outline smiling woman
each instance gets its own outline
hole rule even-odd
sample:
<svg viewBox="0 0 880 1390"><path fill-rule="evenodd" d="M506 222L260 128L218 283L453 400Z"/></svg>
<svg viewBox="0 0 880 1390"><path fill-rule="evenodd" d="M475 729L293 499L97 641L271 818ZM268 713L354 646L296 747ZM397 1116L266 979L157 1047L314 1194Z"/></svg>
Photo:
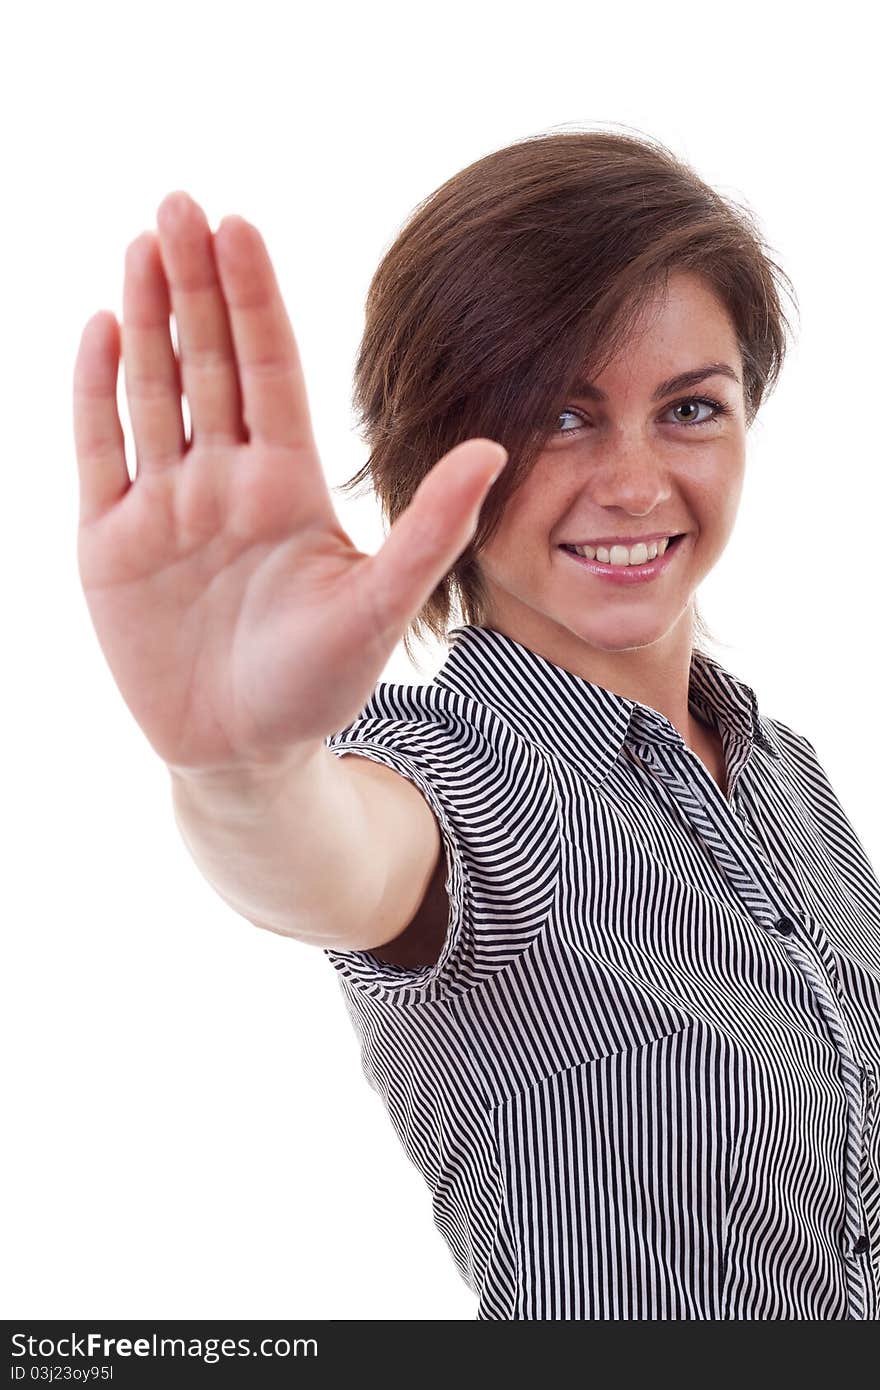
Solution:
<svg viewBox="0 0 880 1390"><path fill-rule="evenodd" d="M369 481L393 524L445 448L474 434L501 441L510 455L468 544L410 624L408 638L434 633L450 650L426 685L380 683L357 718L327 741L342 761L374 763L361 785L405 801L394 780L409 782L434 814L419 890L373 949L329 950L361 1041L363 1067L432 1193L435 1221L479 1304L477 1318L877 1318L880 1307L880 1160L875 1087L880 1058L879 882L806 737L760 712L755 692L700 647L695 592L727 546L741 497L748 431L783 362L787 328L776 286L784 280L749 218L656 142L594 131L539 136L490 154L455 176L422 204L384 258L371 285L355 387L371 457L346 488Z"/></svg>
<svg viewBox="0 0 880 1390"><path fill-rule="evenodd" d="M560 413L585 402L607 403L597 378L645 320L646 307L660 302L672 276L690 275L724 316L726 352L700 354L682 322L676 350L662 353L643 404L666 402L665 422L700 399L686 393L706 382L706 364L731 392L702 403L697 422L684 415L667 428L714 436L730 410L747 431L781 370L791 329L782 304L781 289L797 302L790 280L769 253L751 211L722 196L657 139L597 129L533 135L483 157L449 179L421 203L380 262L367 295L365 328L355 369L354 399L370 458L338 491L373 490L389 524L404 511L433 461L456 441L475 435L503 442L511 460L487 497L476 534L410 625L403 644L414 659L414 640L444 637L458 615L467 623L487 623L491 586L480 556L497 530L509 501L548 448L580 449L581 428L558 431ZM660 530L652 525L589 526L584 535ZM695 645L710 634L692 602Z"/></svg>

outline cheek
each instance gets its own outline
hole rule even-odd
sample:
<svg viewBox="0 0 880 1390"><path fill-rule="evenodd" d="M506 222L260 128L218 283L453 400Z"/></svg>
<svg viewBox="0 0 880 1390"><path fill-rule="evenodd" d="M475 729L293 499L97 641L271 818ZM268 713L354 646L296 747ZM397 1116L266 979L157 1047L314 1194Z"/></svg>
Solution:
<svg viewBox="0 0 880 1390"><path fill-rule="evenodd" d="M741 472L726 475L719 491L719 507L724 525L728 528L732 527L736 518L743 489L743 476Z"/></svg>
<svg viewBox="0 0 880 1390"><path fill-rule="evenodd" d="M533 544L536 533L536 523L534 509L529 506L521 491L507 502L492 538L480 549L480 558L488 569L496 564L506 566L526 545Z"/></svg>
<svg viewBox="0 0 880 1390"><path fill-rule="evenodd" d="M546 550L550 544L550 537L558 527L560 518L570 505L571 499L535 470L506 503L496 535L508 555L525 550L532 552L542 547Z"/></svg>
<svg viewBox="0 0 880 1390"><path fill-rule="evenodd" d="M713 517L722 527L731 524L736 515L744 484L744 463L736 452L725 453L717 459L701 481L695 497L700 510L705 517Z"/></svg>
<svg viewBox="0 0 880 1390"><path fill-rule="evenodd" d="M505 587L517 587L518 583L534 582L546 570L549 552L553 549L550 541L551 523L524 508L519 508L516 513L506 512L497 530L490 540L479 552L477 557L480 568L485 577Z"/></svg>

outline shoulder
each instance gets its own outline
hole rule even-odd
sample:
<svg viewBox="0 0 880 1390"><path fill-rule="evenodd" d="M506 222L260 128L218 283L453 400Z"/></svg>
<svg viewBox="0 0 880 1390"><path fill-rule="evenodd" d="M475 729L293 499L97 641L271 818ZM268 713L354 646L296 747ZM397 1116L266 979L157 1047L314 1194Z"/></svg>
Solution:
<svg viewBox="0 0 880 1390"><path fill-rule="evenodd" d="M369 994L403 1004L463 992L511 963L534 940L548 918L555 895L562 847L558 793L545 756L508 726L502 716L472 697L434 685L402 685L382 682L354 721L325 740L337 757L355 753L383 764L411 782L433 811L440 837L429 892L435 893L425 910L431 939L429 947L415 930L413 967L423 951L436 963L402 970L403 960L385 961L376 953L327 953L353 987L364 986Z"/></svg>
<svg viewBox="0 0 880 1390"><path fill-rule="evenodd" d="M796 769L817 763L818 757L815 746L806 735L779 718L762 716L760 722L761 728L768 741L776 751L779 758Z"/></svg>
<svg viewBox="0 0 880 1390"><path fill-rule="evenodd" d="M431 682L419 685L380 682L356 718L324 740L334 752L361 743L413 755L463 789L490 777L501 787L537 773L549 780L545 759L538 749L511 727L500 712L476 698Z"/></svg>

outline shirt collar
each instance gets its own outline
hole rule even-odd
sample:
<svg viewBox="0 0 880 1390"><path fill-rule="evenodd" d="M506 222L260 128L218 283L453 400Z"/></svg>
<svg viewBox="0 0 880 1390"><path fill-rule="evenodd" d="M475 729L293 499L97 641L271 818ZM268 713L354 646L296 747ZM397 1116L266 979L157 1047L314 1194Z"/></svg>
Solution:
<svg viewBox="0 0 880 1390"><path fill-rule="evenodd" d="M624 743L685 744L681 735L664 715L644 704L625 697L560 667L495 629L465 624L448 631L449 652L434 680L437 684L478 700L502 714L520 735L575 764L593 783L602 783L614 766ZM689 685L689 707L703 721L741 743L758 746L776 759L781 752L768 735L767 721L760 716L755 691L712 658L695 650L692 654Z"/></svg>

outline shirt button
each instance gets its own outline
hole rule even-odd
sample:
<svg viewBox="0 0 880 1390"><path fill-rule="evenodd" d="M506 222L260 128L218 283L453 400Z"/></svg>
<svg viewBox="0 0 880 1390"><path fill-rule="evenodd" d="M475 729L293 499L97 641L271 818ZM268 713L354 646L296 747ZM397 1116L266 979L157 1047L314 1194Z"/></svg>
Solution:
<svg viewBox="0 0 880 1390"><path fill-rule="evenodd" d="M869 1243L867 1235L863 1233L858 1238L853 1247L852 1254L859 1255L866 1253L869 1247Z"/></svg>
<svg viewBox="0 0 880 1390"><path fill-rule="evenodd" d="M795 923L789 917L780 917L776 923L776 929L781 933L785 935L789 935L793 933L795 929Z"/></svg>

